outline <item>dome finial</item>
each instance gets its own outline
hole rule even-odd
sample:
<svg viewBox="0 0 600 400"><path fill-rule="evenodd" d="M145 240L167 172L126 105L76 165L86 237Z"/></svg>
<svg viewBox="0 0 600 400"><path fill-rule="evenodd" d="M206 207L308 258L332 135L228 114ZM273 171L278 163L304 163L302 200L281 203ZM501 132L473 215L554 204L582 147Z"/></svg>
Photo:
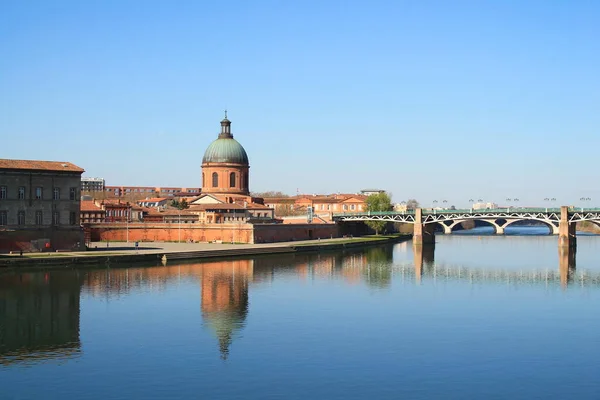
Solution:
<svg viewBox="0 0 600 400"><path fill-rule="evenodd" d="M233 138L230 127L231 123L232 122L227 119L227 110L225 110L225 117L221 122L221 133L219 134L219 138Z"/></svg>

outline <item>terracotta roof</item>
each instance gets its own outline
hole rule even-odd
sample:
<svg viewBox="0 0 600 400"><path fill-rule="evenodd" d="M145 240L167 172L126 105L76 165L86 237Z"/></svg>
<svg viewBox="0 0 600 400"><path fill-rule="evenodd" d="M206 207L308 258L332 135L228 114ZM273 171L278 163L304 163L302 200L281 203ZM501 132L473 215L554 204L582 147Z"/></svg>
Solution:
<svg viewBox="0 0 600 400"><path fill-rule="evenodd" d="M95 211L93 212L103 211L102 208L95 204L95 201L91 200L82 200L80 203L80 210L83 211Z"/></svg>
<svg viewBox="0 0 600 400"><path fill-rule="evenodd" d="M218 209L231 210L243 210L245 209L243 205L241 205L234 203L222 203L218 204L198 204L190 205L190 210L196 211L196 210L200 211L201 210L214 210Z"/></svg>
<svg viewBox="0 0 600 400"><path fill-rule="evenodd" d="M85 170L69 162L49 161L27 160L22 160L0 159L0 169L9 169L32 170L45 171L76 172L83 173Z"/></svg>

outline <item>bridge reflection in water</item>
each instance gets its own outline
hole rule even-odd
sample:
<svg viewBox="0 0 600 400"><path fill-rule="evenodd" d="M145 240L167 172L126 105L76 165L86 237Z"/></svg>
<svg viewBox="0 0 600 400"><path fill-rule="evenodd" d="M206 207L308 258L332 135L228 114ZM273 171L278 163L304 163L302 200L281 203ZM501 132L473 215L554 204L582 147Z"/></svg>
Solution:
<svg viewBox="0 0 600 400"><path fill-rule="evenodd" d="M416 245L413 248L413 265L394 266L395 270L403 274L414 275L416 283L421 283L422 276L427 276L438 279L456 279L481 282L483 281L498 282L498 281L515 284L532 284L539 283L546 284L559 282L563 289L575 281L580 285L600 285L600 273L584 272L577 274L576 267L576 248L559 248L559 264L557 269L550 269L517 271L510 269L470 268L459 266L436 265L434 259L435 245L422 246Z"/></svg>

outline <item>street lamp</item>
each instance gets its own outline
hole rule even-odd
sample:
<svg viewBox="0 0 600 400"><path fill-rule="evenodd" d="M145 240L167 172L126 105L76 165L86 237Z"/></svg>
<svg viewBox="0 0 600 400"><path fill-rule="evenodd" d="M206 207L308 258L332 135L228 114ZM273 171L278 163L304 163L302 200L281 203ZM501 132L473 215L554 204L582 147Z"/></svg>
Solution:
<svg viewBox="0 0 600 400"><path fill-rule="evenodd" d="M591 200L591 198L589 197L581 197L580 200L584 202L592 201Z"/></svg>
<svg viewBox="0 0 600 400"><path fill-rule="evenodd" d="M437 200L433 200L433 204L432 208L435 208L435 205L439 202Z"/></svg>

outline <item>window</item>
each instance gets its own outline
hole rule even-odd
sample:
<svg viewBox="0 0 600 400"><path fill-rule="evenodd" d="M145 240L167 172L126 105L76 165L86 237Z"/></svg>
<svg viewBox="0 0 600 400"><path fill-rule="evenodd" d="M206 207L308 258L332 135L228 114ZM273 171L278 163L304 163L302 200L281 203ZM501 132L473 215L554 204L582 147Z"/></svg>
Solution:
<svg viewBox="0 0 600 400"><path fill-rule="evenodd" d="M53 217L52 221L53 225L59 225L60 221L60 216L59 212L55 212L57 211L53 212Z"/></svg>
<svg viewBox="0 0 600 400"><path fill-rule="evenodd" d="M343 210L345 211L348 210L348 207L345 203L343 206Z"/></svg>
<svg viewBox="0 0 600 400"><path fill-rule="evenodd" d="M353 203L351 206L351 210L355 210L355 206Z"/></svg>
<svg viewBox="0 0 600 400"><path fill-rule="evenodd" d="M18 214L18 225L25 225L25 211L19 211Z"/></svg>
<svg viewBox="0 0 600 400"><path fill-rule="evenodd" d="M42 211L36 211L35 216L35 221L36 225L43 225L43 215Z"/></svg>
<svg viewBox="0 0 600 400"><path fill-rule="evenodd" d="M7 211L0 211L0 226L7 225Z"/></svg>
<svg viewBox="0 0 600 400"><path fill-rule="evenodd" d="M246 189L248 189L249 185L248 173L244 173L243 176L244 185L242 186Z"/></svg>
<svg viewBox="0 0 600 400"><path fill-rule="evenodd" d="M70 225L75 225L77 222L76 217L76 213L74 212L70 212L69 217L69 221Z"/></svg>
<svg viewBox="0 0 600 400"><path fill-rule="evenodd" d="M18 190L18 199L23 200L25 199L25 187L20 186Z"/></svg>
<svg viewBox="0 0 600 400"><path fill-rule="evenodd" d="M40 200L43 198L43 188L41 187L36 187L35 192L35 199Z"/></svg>
<svg viewBox="0 0 600 400"><path fill-rule="evenodd" d="M69 199L72 200L76 200L76 188L71 186L69 194Z"/></svg>
<svg viewBox="0 0 600 400"><path fill-rule="evenodd" d="M230 187L235 187L236 185L236 176L235 172L231 172L230 175Z"/></svg>
<svg viewBox="0 0 600 400"><path fill-rule="evenodd" d="M60 198L60 188L56 187L54 187L53 190L53 200L59 200Z"/></svg>
<svg viewBox="0 0 600 400"><path fill-rule="evenodd" d="M218 174L215 172L213 172L212 177L212 187L218 187Z"/></svg>
<svg viewBox="0 0 600 400"><path fill-rule="evenodd" d="M6 199L7 197L7 187L5 186L1 186L0 189L0 199Z"/></svg>

